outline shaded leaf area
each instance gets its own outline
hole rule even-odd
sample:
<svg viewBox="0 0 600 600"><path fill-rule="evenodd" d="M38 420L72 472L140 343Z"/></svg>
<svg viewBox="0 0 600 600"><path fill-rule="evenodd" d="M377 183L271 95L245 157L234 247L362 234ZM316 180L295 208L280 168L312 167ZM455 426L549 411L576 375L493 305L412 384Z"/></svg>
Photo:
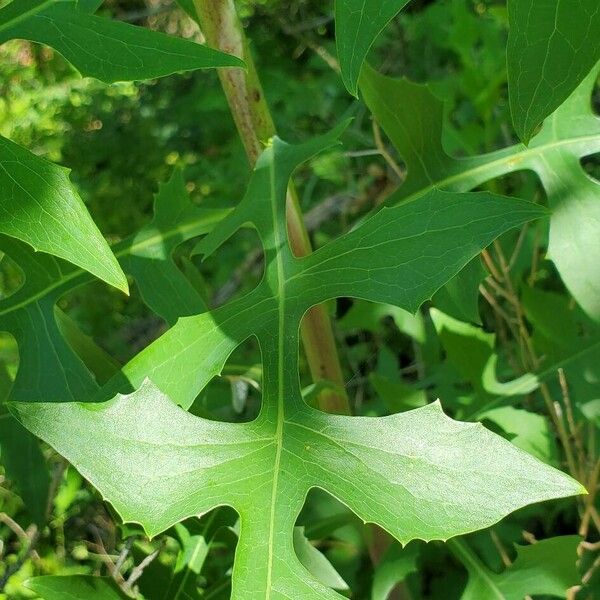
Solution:
<svg viewBox="0 0 600 600"><path fill-rule="evenodd" d="M199 251L209 256L240 227L250 222L257 230L265 250L266 272L260 284L247 295L213 311L180 318L171 329L126 366L120 376L101 390L99 398L107 397L126 380L138 391L100 403L12 403L13 411L24 424L72 462L126 520L140 523L153 536L186 518L225 505L234 507L240 518L240 534L233 574L233 598L337 598L341 597L308 573L294 549L294 525L310 489L318 487L338 498L366 522L376 522L404 543L412 539L444 539L491 525L515 509L534 502L583 493L581 485L477 424L462 424L445 417L438 403L383 418L345 417L325 414L304 404L298 382L298 331L301 317L310 306L340 296L390 303L413 312L500 234L546 213L531 203L485 193L461 194L432 190L409 203L383 210L306 258L294 258L286 240L285 203L288 180L298 165L335 143L343 128L296 147L275 139L258 161L243 201L200 242ZM257 420L243 424L222 423L193 416L175 404L187 407L213 376L219 373L232 350L251 335L259 339L263 362L263 405ZM81 436L68 435L76 423Z"/></svg>
<svg viewBox="0 0 600 600"><path fill-rule="evenodd" d="M502 382L498 380L496 372L498 357L495 351L495 334L487 333L483 330L470 324L459 321L433 308L430 313L441 342L447 354L448 361L453 364L462 377L471 383L478 398L476 403L480 406L486 404L493 398L497 396L509 397L515 395L524 395L536 389L539 383L536 377L529 373L509 382Z"/></svg>
<svg viewBox="0 0 600 600"><path fill-rule="evenodd" d="M77 0L77 7L78 9L89 13L93 13L97 11L99 7L103 4L104 0Z"/></svg>
<svg viewBox="0 0 600 600"><path fill-rule="evenodd" d="M571 94L588 74L600 58L600 7L596 0L508 0L509 32L507 55L509 94L512 117L515 129L521 141L528 143L539 124L556 110Z"/></svg>
<svg viewBox="0 0 600 600"><path fill-rule="evenodd" d="M501 360L501 346L497 341L495 333L490 333L470 323L459 321L432 307L429 312L443 355L443 362L430 365L432 394L444 399L444 404L460 419L480 421L496 431L501 431L512 443L547 463L556 466L558 453L549 420L545 416L508 405L523 401L531 392L539 388L543 381L556 377L557 369L578 361L577 354L573 349L565 354L565 362L549 356L543 363L538 373L528 373L506 382L498 375L506 371L505 360ZM588 361L592 363L594 356L590 350ZM589 376L593 377L593 371L586 370ZM400 385L395 392L400 395ZM573 374L572 369L568 369L569 375Z"/></svg>
<svg viewBox="0 0 600 600"><path fill-rule="evenodd" d="M530 546L516 545L517 555L513 563L500 573L490 570L470 548L464 540L454 540L449 543L450 550L464 565L469 575L468 583L460 600L479 600L483 598L498 600L521 600L528 595L543 595L564 598L567 590L579 583L579 576L576 564L577 548L581 540L578 536L561 536L540 541ZM546 568L549 564L553 565L551 569Z"/></svg>
<svg viewBox="0 0 600 600"><path fill-rule="evenodd" d="M115 287L127 291L127 281L107 243L91 218L83 202L68 177L68 170L41 159L18 145L0 136L0 232L29 244L33 249L55 255L85 269Z"/></svg>
<svg viewBox="0 0 600 600"><path fill-rule="evenodd" d="M510 418L509 413L494 412L502 405L511 402L511 398L523 397L544 382L558 388L558 373L561 369L569 380L569 394L585 415L587 406L591 411L599 392L600 370L600 329L597 322L593 321L577 306L560 294L524 286L522 290L522 302L524 314L532 328L532 347L540 357L537 370L507 382L499 382L493 377L499 356L490 350L494 343L493 337L467 323L461 323L445 315L437 322L447 328L445 332L441 328L441 341L448 353L448 358L456 370L477 389L485 385L490 393L477 394L476 401L459 414L464 418L482 420L490 414L501 419L510 428L516 425L509 425ZM458 347L462 343L473 361L471 365L465 365L459 360ZM488 342L487 349L481 340L487 338ZM524 419L531 419L530 412ZM591 412L588 418L593 419Z"/></svg>
<svg viewBox="0 0 600 600"><path fill-rule="evenodd" d="M5 401L13 382L3 363L0 367L0 456L7 478L15 483L24 502L28 515L32 521L41 526L45 522L48 501L50 478L37 439L14 418L6 408Z"/></svg>
<svg viewBox="0 0 600 600"><path fill-rule="evenodd" d="M372 45L388 23L393 19L410 0L383 0L376 2L370 2L363 0L336 0L335 8L336 43L343 83L350 93L356 96L358 95L358 82L362 66Z"/></svg>
<svg viewBox="0 0 600 600"><path fill-rule="evenodd" d="M69 576L42 576L31 579L26 583L27 587L44 600L71 600L78 599L101 600L125 600L129 597L122 592L111 578L82 575L73 575Z"/></svg>
<svg viewBox="0 0 600 600"><path fill-rule="evenodd" d="M533 345L543 359L541 368L545 374L556 374L558 368L562 368L569 382L570 393L585 413L585 404L591 404L598 395L598 383L600 379L600 327L577 308L572 306L566 298L554 292L525 287L522 296L524 310L528 320L533 326Z"/></svg>
<svg viewBox="0 0 600 600"><path fill-rule="evenodd" d="M496 177L521 170L536 171L546 192L551 211L549 248L548 252L569 291L591 318L600 320L600 280L598 266L600 262L600 238L597 234L597 224L600 220L600 184L589 177L581 166L580 159L600 151L600 120L591 109L591 92L597 78L598 69L594 70L562 105L546 121L543 128L531 141L529 146L517 145L483 155L466 158L453 158L446 153L442 145L443 107L428 86L385 77L366 67L361 78L361 88L368 106L398 151L407 167L407 178L398 190L387 199L386 205L395 205L433 188L456 191L470 190Z"/></svg>
<svg viewBox="0 0 600 600"><path fill-rule="evenodd" d="M382 558L381 562L377 567L374 578L372 588L371 600L387 600L390 594L398 584L403 581L411 573L417 572L418 566L419 549L416 544L412 544L404 548L400 548L396 545L391 546Z"/></svg>
<svg viewBox="0 0 600 600"><path fill-rule="evenodd" d="M12 39L23 39L48 45L56 50L84 76L94 77L107 83L148 79L196 69L244 66L241 60L191 41L167 35L141 27L97 16L86 10L78 10L76 0L16 0L0 11L0 44Z"/></svg>

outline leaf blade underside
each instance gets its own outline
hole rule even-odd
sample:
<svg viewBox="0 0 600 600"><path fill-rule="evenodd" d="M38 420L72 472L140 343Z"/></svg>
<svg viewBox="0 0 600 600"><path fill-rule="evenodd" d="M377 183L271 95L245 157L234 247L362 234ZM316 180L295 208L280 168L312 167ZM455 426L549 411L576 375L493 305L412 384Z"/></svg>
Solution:
<svg viewBox="0 0 600 600"><path fill-rule="evenodd" d="M312 577L296 557L293 544L294 525L309 490L318 486L343 501L365 521L375 521L405 543L414 538L443 539L493 524L514 509L532 502L583 493L581 485L476 424L461 424L446 417L437 403L389 417L371 419L328 415L310 408L302 400L298 379L298 330L301 317L311 305L338 295L354 295L415 310L497 236L546 212L533 204L489 194L453 194L434 190L410 203L380 212L349 233L301 260L293 256L286 239L285 202L288 181L295 168L316 153L336 143L343 128L300 146L291 146L276 138L259 159L243 201L200 243L200 251L209 254L248 221L256 227L265 250L266 275L253 292L214 311L184 317L128 365L121 374L137 392L101 403L11 403L13 411L28 428L64 454L98 489L126 520L140 522L152 536L189 515L203 513L223 504L234 507L240 515L241 528L233 575L233 599L341 598ZM175 405L188 406L214 374L218 373L232 350L251 334L258 338L263 358L263 405L257 420L244 424L221 423L195 417ZM68 434L74 423L87 434L75 437ZM100 394L110 395L110 383ZM442 258L450 265L440 270Z"/></svg>
<svg viewBox="0 0 600 600"><path fill-rule="evenodd" d="M369 2L365 0L336 0L335 6L336 45L343 82L349 92L354 96L358 96L358 81L361 69L369 50L379 35L395 15L399 13L410 0L380 0L376 2Z"/></svg>

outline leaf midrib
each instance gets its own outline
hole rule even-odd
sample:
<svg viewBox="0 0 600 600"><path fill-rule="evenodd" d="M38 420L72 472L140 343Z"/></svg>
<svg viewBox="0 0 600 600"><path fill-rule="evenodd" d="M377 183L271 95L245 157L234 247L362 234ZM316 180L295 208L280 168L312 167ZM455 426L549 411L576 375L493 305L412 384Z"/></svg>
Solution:
<svg viewBox="0 0 600 600"><path fill-rule="evenodd" d="M542 156L547 153L565 146L582 144L588 141L600 141L600 132L592 135L580 136L549 142L534 148L526 148L519 150L519 145L514 146L488 153L466 158L450 158L458 164L462 161L468 162L481 161L480 163L472 167L438 180L408 195L400 198L402 203L414 200L427 192L437 188L442 188L453 183L468 179L474 174L499 167L505 163L509 167L501 173L482 180L480 183L488 180L515 171L530 169L527 161L536 156ZM492 158L504 151L507 155L500 158ZM511 163L515 162L518 168L512 168ZM516 151L508 155L512 148ZM580 156L588 156L587 152ZM403 189L399 187L398 194Z"/></svg>
<svg viewBox="0 0 600 600"><path fill-rule="evenodd" d="M273 550L276 501L277 499L283 439L284 413L283 414L285 339L284 333L285 317L285 275L283 249L284 239L277 213L276 196L275 167L273 158L269 165L271 207L275 241L277 274L278 324L278 345L277 368L278 383L277 394L277 412L276 417L277 423L275 435L276 451L274 466L269 523L269 535L266 592L266 600L270 600L271 596L273 571Z"/></svg>

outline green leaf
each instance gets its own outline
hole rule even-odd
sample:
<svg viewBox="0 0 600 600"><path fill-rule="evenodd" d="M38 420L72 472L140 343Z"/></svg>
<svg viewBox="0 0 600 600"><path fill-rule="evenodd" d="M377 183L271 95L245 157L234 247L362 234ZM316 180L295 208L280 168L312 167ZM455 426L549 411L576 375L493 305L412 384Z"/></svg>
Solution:
<svg viewBox="0 0 600 600"><path fill-rule="evenodd" d="M563 368L568 384L571 398L577 405L600 396L600 328L597 323L590 321L581 311L569 304L569 299L556 293L525 287L522 292L522 302L525 314L533 329L533 344L536 351L542 358L540 372L557 381L558 368Z"/></svg>
<svg viewBox="0 0 600 600"><path fill-rule="evenodd" d="M188 40L167 35L144 28L94 15L78 9L75 0L53 0L42 2L16 0L0 11L0 43L17 38L41 43L52 47L74 66L82 75L96 78L106 83L154 78L191 70L222 67L243 67L243 62L237 58Z"/></svg>
<svg viewBox="0 0 600 600"><path fill-rule="evenodd" d="M119 590L111 578L82 575L71 575L69 576L41 576L27 580L26 587L34 592L44 600L127 600L128 596Z"/></svg>
<svg viewBox="0 0 600 600"><path fill-rule="evenodd" d="M597 0L508 0L509 32L507 59L510 106L515 129L521 141L528 143L538 125L558 108L571 94L588 74L600 58L600 11Z"/></svg>
<svg viewBox="0 0 600 600"><path fill-rule="evenodd" d="M192 19L197 20L197 12L194 4L194 0L176 0L177 3Z"/></svg>
<svg viewBox="0 0 600 600"><path fill-rule="evenodd" d="M358 81L362 66L372 45L388 23L393 19L410 0L379 0L375 2L364 0L335 0L335 19L337 52L344 84L352 95L357 96L358 88Z"/></svg>
<svg viewBox="0 0 600 600"><path fill-rule="evenodd" d="M103 4L104 0L77 0L77 8L82 11L92 14L96 12L102 4Z"/></svg>
<svg viewBox="0 0 600 600"><path fill-rule="evenodd" d="M96 344L92 338L83 333L76 322L64 312L56 306L54 308L54 316L61 335L94 376L99 384L103 384L113 377L119 370L121 365L106 352Z"/></svg>
<svg viewBox="0 0 600 600"><path fill-rule="evenodd" d="M36 524L42 527L45 522L49 491L49 477L44 458L36 438L26 429L9 413L4 411L0 405L0 457L6 473L6 477L16 485L17 491L24 503L26 510Z"/></svg>
<svg viewBox="0 0 600 600"><path fill-rule="evenodd" d="M320 598L321 586L307 580L295 557L288 550L295 520L309 488L318 485L341 499L364 520L378 522L404 543L413 538L440 539L486 526L526 503L578 493L580 486L477 424L461 424L448 419L437 404L390 417L376 419L335 417L302 407L279 435L265 417L244 427L202 420L181 410L149 383L132 396L120 396L107 404L13 404L20 419L73 462L127 521L141 521L152 536L185 518L226 503L236 507L243 523L236 562L237 597L248 597L243 590L257 589L261 599L269 588L295 597ZM355 487L356 481L368 482L369 493ZM76 426L81 436L64 435Z"/></svg>
<svg viewBox="0 0 600 600"><path fill-rule="evenodd" d="M395 378L391 379L376 373L372 373L369 377L369 381L373 386L377 394L383 401L387 409L391 412L401 412L406 410L423 406L427 403L427 395L425 391L403 382Z"/></svg>
<svg viewBox="0 0 600 600"><path fill-rule="evenodd" d="M548 196L548 202L553 214L550 223L548 257L554 262L567 288L586 313L595 321L600 322L600 278L597 273L600 262L600 238L597 225L600 220L600 183L589 177L580 164L580 158L590 155L590 150L598 152L600 133L600 119L592 110L590 97L599 73L596 68L567 101L549 118L541 132L532 141L530 146L534 151L545 146L554 146L553 150L533 157L530 165L538 174ZM564 142L572 136L581 136L581 147L572 147Z"/></svg>
<svg viewBox="0 0 600 600"><path fill-rule="evenodd" d="M479 259L474 259L460 273L434 295L432 302L434 306L450 316L458 320L481 324L481 318L479 314L479 286L488 274Z"/></svg>
<svg viewBox="0 0 600 600"><path fill-rule="evenodd" d="M170 324L174 324L179 317L196 314L207 308L195 286L179 270L172 258L173 251L184 241L189 238L189 232L198 235L197 223L199 215L204 215L204 231L207 231L225 215L227 211L201 211L190 202L181 171L175 170L170 180L159 187L159 191L155 198L153 219L134 236L131 242L131 251L124 255L122 260L123 268L135 278L145 303Z"/></svg>
<svg viewBox="0 0 600 600"><path fill-rule="evenodd" d="M555 465L558 454L553 433L546 417L524 410L508 406L487 410L477 416L479 420L489 420L499 426L508 434L512 436L511 442L517 446L547 463Z"/></svg>
<svg viewBox="0 0 600 600"><path fill-rule="evenodd" d="M293 170L318 152L334 145L343 128L297 147L275 138L258 160L246 195L237 208L202 240L200 248L207 256L249 221L256 227L265 250L266 276L252 292L216 310L179 319L175 325L125 367L122 374L134 388L149 377L134 393L98 403L12 403L12 411L29 428L72 462L126 520L138 522L153 536L186 518L227 504L240 515L240 534L232 580L234 599L297 598L312 600L341 597L309 574L293 550L294 526L309 490L318 486L343 502L363 521L375 522L401 541L444 539L493 524L512 511L529 503L583 493L580 483L551 468L477 424L462 424L446 417L438 402L412 411L381 418L347 417L322 413L303 403L298 378L298 331L301 318L309 307L337 296L361 297L369 301L393 303L413 312L499 234L545 213L533 204L485 193L459 194L434 191L400 206L380 211L357 228L306 257L295 259L288 245L285 213L287 186ZM212 421L191 415L174 404L189 405L215 373L219 373L232 350L253 334L259 340L263 361L263 407L256 421L240 424ZM100 396L111 392L110 383ZM70 435L75 426L81 435Z"/></svg>
<svg viewBox="0 0 600 600"><path fill-rule="evenodd" d="M393 589L406 578L409 574L417 571L417 564L420 548L415 542L402 549L395 544L386 552L381 561L376 567L375 574L372 587L371 600L387 600Z"/></svg>
<svg viewBox="0 0 600 600"><path fill-rule="evenodd" d="M49 494L50 479L44 456L41 451L37 439L14 418L6 409L5 401L9 394L13 383L7 370L5 364L0 364L0 463L4 467L6 478L16 486L16 490L23 501L26 512L38 526L42 527L45 523Z"/></svg>
<svg viewBox="0 0 600 600"><path fill-rule="evenodd" d="M600 184L589 177L580 164L581 158L600 152L600 120L591 109L591 93L599 70L594 70L564 104L546 122L527 148L521 144L483 155L459 159L449 156L442 146L443 111L441 101L425 86L382 76L369 68L364 68L361 77L361 88L368 106L406 163L408 171L406 182L385 201L387 206L411 199L433 188L456 191L467 191L497 177L520 170L532 170L537 173L545 190L551 210L549 256L557 267L563 281L580 306L596 321L600 321L600 279L597 274L600 261L600 238L596 226L600 219Z"/></svg>
<svg viewBox="0 0 600 600"><path fill-rule="evenodd" d="M0 232L23 241L38 251L46 252L67 260L88 271L110 284L126 292L128 288L126 279L107 243L93 222L82 201L69 180L68 170L43 160L16 144L0 136Z"/></svg>
<svg viewBox="0 0 600 600"><path fill-rule="evenodd" d="M382 323L384 318L391 317L399 330L421 344L425 342L425 330L422 315L418 313L414 315L394 305L373 303L356 300L350 310L336 323L341 330L346 331L356 329L365 329L379 335L383 333L384 329Z"/></svg>
<svg viewBox="0 0 600 600"><path fill-rule="evenodd" d="M347 584L324 555L316 548L312 545L305 535L304 527L295 527L293 540L294 550L299 560L304 566L319 582L328 587L338 590L347 590L349 589Z"/></svg>
<svg viewBox="0 0 600 600"><path fill-rule="evenodd" d="M463 379L471 383L474 390L481 396L480 401L485 402L491 396L509 396L526 394L536 389L539 383L534 374L526 374L510 382L499 382L496 373L498 357L495 351L495 343L496 335L492 333L487 333L481 328L456 320L432 307L430 314L441 342L446 352L447 359L456 369Z"/></svg>
<svg viewBox="0 0 600 600"><path fill-rule="evenodd" d="M579 583L580 579L576 565L577 557L577 548L581 540L578 536L563 536L543 540L529 546L516 546L517 556L514 562L501 573L496 573L487 568L463 540L452 540L448 546L466 568L469 574L468 584L460 600L480 600L484 598L498 600L520 600L529 595L546 595L564 598L567 589Z"/></svg>
<svg viewBox="0 0 600 600"><path fill-rule="evenodd" d="M32 252L30 248L14 239L0 235L0 249L8 254L23 271L25 283L17 292L0 302L0 328L11 333L17 340L20 356L19 368L10 396L12 400L35 401L61 401L86 399L98 391L98 382L103 383L114 371L114 363L88 339L87 340L59 315L57 322L56 304L62 295L92 280L89 274L52 256ZM176 171L168 183L160 187L155 203L155 215L152 221L135 235L112 248L122 267L134 277L144 299L157 314L171 322L184 315L204 310L204 301L173 261L172 254L176 247L184 241L210 230L217 221L227 214L227 210L197 208L190 203L181 174ZM168 283L170 295L159 294L155 282Z"/></svg>
<svg viewBox="0 0 600 600"><path fill-rule="evenodd" d="M140 583L141 591L144 592L144 588L154 591L149 595L155 600L181 600L197 597L198 577L203 569L211 547L218 540L218 535L226 528L231 531L236 520L234 511L224 507L218 509L200 519L195 518L174 526L174 532L180 545L180 551L168 585L161 586L160 595L156 590L155 581L150 582L142 579Z"/></svg>

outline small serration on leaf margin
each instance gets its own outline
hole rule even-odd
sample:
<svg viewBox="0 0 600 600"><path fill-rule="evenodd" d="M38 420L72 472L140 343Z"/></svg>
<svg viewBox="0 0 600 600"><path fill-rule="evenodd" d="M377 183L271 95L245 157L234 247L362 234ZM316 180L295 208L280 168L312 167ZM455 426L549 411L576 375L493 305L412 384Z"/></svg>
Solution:
<svg viewBox="0 0 600 600"><path fill-rule="evenodd" d="M69 179L69 170L38 157L24 148L0 136L0 232L25 242L35 249L64 259L84 269L117 288L128 293L128 284L125 276L106 241L94 223L81 199Z"/></svg>

